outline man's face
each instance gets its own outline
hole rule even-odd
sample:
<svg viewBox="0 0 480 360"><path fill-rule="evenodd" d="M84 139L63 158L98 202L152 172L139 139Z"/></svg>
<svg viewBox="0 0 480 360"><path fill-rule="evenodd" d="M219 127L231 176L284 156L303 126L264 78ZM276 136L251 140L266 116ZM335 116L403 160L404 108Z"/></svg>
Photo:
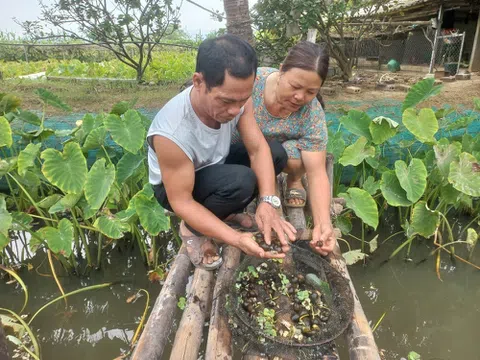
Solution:
<svg viewBox="0 0 480 360"><path fill-rule="evenodd" d="M254 82L254 73L252 72L251 76L245 79L238 78L231 76L226 70L224 83L220 86L214 87L208 90L202 74L196 73L194 76L194 83L196 77L200 80L196 84L199 88L199 92L201 103L209 117L220 123L227 123L240 113L242 107L251 96Z"/></svg>

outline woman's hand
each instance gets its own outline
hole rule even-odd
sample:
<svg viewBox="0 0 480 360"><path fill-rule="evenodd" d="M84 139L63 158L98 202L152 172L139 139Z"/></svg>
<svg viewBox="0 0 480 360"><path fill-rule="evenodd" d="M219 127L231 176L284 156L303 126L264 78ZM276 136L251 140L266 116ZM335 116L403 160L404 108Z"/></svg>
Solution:
<svg viewBox="0 0 480 360"><path fill-rule="evenodd" d="M323 256L327 255L335 249L336 243L336 236L334 232L333 227L331 223L323 223L314 226L312 235L312 239L310 242L310 247L316 252Z"/></svg>
<svg viewBox="0 0 480 360"><path fill-rule="evenodd" d="M237 247L246 254L252 256L263 258L284 258L286 254L282 253L276 254L264 250L259 246L255 240L255 236L251 233L240 233L235 243L236 247Z"/></svg>

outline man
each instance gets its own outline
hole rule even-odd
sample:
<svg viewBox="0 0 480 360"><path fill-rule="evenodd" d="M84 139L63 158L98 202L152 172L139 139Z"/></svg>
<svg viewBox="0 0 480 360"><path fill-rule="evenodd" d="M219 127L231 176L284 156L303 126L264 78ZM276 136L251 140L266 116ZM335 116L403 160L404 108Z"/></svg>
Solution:
<svg viewBox="0 0 480 360"><path fill-rule="evenodd" d="M252 230L257 226L264 234L266 242L270 243L272 229L277 233L284 251L288 251L288 242L285 235L293 241L295 230L293 226L279 217L276 211L281 202L275 195L275 174L280 173L286 164L287 155L279 143L267 143L254 119L251 97L257 66L255 50L246 42L232 35L226 35L204 41L198 49L196 71L193 76L193 86L186 89L167 103L156 116L147 135L149 146L149 178L158 201L165 208L174 211L181 219L180 234L193 264L208 270L216 269L223 263L215 244L209 238L232 245L253 256L274 258L285 256L266 252L255 242L251 233L237 231L224 222L236 223L244 229ZM242 211L257 194L261 196L254 220ZM232 131L236 126L244 143L230 147Z"/></svg>

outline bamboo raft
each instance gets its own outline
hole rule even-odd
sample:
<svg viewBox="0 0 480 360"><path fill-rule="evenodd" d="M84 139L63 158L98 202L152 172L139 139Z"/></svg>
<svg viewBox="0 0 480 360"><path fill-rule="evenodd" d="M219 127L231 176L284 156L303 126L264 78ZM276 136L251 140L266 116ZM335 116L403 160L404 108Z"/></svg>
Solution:
<svg viewBox="0 0 480 360"><path fill-rule="evenodd" d="M187 303L175 334L170 360L197 360L204 336L204 324L210 319L204 360L231 360L233 356L233 345L232 336L225 311L225 296L233 279L234 272L240 261L241 254L240 250L230 246L225 246L223 252L224 261L215 278L215 273L196 268L190 290L186 297ZM158 360L167 358L165 352L170 334L173 328L178 298L184 294L192 265L186 254L186 249L182 246L175 260L152 310L143 332L133 352L131 360ZM354 299L354 312L352 321L343 334L347 342L350 360L380 360L380 356L370 327L352 282L344 259L338 246L329 257L332 265L349 281ZM287 208L287 218L298 230L307 228L303 208ZM247 353L242 355L244 360L266 360L270 358L260 354ZM333 157L329 154L327 158L327 171L331 184L333 177ZM332 354L325 355L324 360L340 359L335 349ZM277 186L277 192L280 192L281 186Z"/></svg>

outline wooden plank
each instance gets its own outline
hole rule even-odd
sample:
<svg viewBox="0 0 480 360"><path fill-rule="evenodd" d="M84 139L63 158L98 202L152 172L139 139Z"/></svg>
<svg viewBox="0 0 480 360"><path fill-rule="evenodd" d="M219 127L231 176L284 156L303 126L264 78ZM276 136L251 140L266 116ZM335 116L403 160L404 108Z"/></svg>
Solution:
<svg viewBox="0 0 480 360"><path fill-rule="evenodd" d="M209 331L205 356L205 360L231 360L233 355L232 334L228 322L228 318L225 312L226 300L226 296L232 283L234 273L240 261L241 251L237 248L230 246L225 246L222 254L224 262L218 272L216 284L214 289Z"/></svg>
<svg viewBox="0 0 480 360"><path fill-rule="evenodd" d="M212 299L212 293L214 282L214 272L205 270L197 267L194 274L191 290L188 296L187 303L178 329L176 335L171 354L170 360L197 360L199 351L201 344L205 320L208 315Z"/></svg>
<svg viewBox="0 0 480 360"><path fill-rule="evenodd" d="M131 359L134 360L154 360L161 359L173 324L174 318L177 308L178 297L184 293L192 265L187 255L186 249L183 245L177 255L159 295L155 303L144 330L136 346Z"/></svg>

